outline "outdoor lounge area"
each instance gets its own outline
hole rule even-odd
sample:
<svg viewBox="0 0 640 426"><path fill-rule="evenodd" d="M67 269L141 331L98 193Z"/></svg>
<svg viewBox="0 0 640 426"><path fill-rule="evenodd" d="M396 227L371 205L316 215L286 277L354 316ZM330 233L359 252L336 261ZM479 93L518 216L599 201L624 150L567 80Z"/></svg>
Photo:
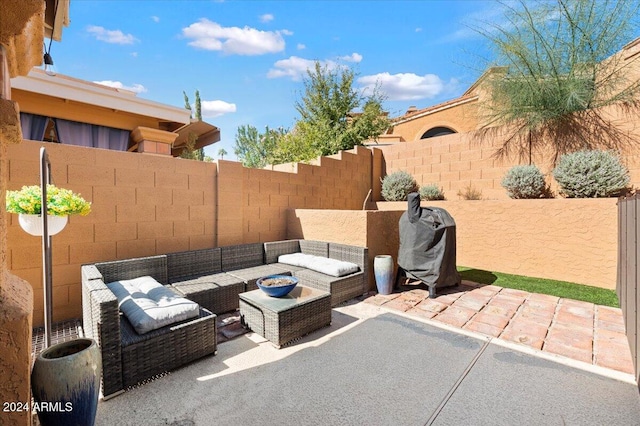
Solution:
<svg viewBox="0 0 640 426"><path fill-rule="evenodd" d="M339 304L364 293L368 259L366 248L317 241L290 240L286 241L240 245L99 263L82 266L83 334L96 340L102 352L103 366L102 393L107 397L147 379L216 352L216 315L232 311L238 308L252 328L272 340L279 346L329 323L331 306ZM305 292L326 296L322 300L303 302L300 296L296 303L285 309L278 309L273 325L267 322L270 312L248 295L257 288L256 280L269 275L293 275L304 284ZM195 301L194 315L185 316L180 308ZM305 267L288 263L287 259L304 259ZM284 316L285 311L293 317Z"/></svg>
<svg viewBox="0 0 640 426"><path fill-rule="evenodd" d="M410 107L380 139L300 162L251 167L220 155L216 161L195 151L230 137L232 130L202 122L199 89L193 112L185 90L183 107L143 99L131 90L32 69L52 59L44 39L59 41L69 20L69 0L7 0L0 13L0 193L17 193L22 186L49 190L44 179L86 200L72 203L70 215L52 214L65 226L51 237L45 202L27 212L7 209L0 221L0 385L0 425L46 425L47 415L66 414L95 425L625 425L640 424L640 291L638 287L640 195L575 198L561 192L549 151L528 149L529 159L495 156L509 137L503 126L479 145L480 121L471 106L486 96L485 73L460 98L427 108ZM447 211L449 275L457 278L440 287L420 280L409 271L428 269L402 266L406 280L400 279L401 216L413 209ZM106 35L133 42L109 46L132 62L104 60L131 69L149 63L151 38L142 32L143 19L130 29L116 30L113 12L141 7L164 8L164 4L94 2L86 14L105 18L64 37L104 44ZM302 33L299 18L263 11L260 30L202 18L193 24L219 26L226 35L249 30L258 40L270 33L283 42L271 71L249 67L252 55L239 55L255 75L242 85L256 99L265 94L267 80L286 77L285 40L290 54ZM549 198L513 199L502 184L506 172L528 161L541 167ZM201 67L185 59L173 62L182 70L166 80L157 66L158 86L181 97L171 84L187 80L192 69L205 69L208 79L238 92L221 73L235 54L221 50L214 67ZM417 183L405 201L386 201L382 180L395 172L406 172ZM635 146L620 148L630 188L640 188L640 154ZM117 128L118 148L64 131L67 120L97 135ZM609 106L602 107L631 139L639 139L637 120ZM608 293L606 301L555 294L563 285ZM625 64L640 58L640 38L613 54ZM236 111L236 104L213 100L202 88L205 118L214 106ZM170 19L153 11L152 21L159 41ZM440 190L438 198L420 200L414 193L430 184ZM195 48L186 27L172 42ZM297 58L317 53L309 42L297 44ZM351 126L363 115L350 112L337 117ZM392 292L377 284L381 275L394 277ZM41 226L40 233L26 231L26 214ZM507 281L511 275L530 283L525 291ZM207 4L214 10L241 7L242 3ZM341 60L359 63L365 56L355 51ZM159 87L135 86L142 93L157 96ZM436 235L441 216L424 225ZM181 53L178 44L164 45L162 52ZM279 99L275 91L267 103L275 111ZM191 12L202 5L193 1L180 12ZM194 43L232 48L239 43ZM283 9L317 7L292 2ZM378 257L387 260L383 275L377 265ZM424 37L422 26L405 32ZM252 116L238 100L238 113ZM29 209L38 204L27 190ZM59 393L47 395L49 384ZM432 129L450 130L439 136Z"/></svg>

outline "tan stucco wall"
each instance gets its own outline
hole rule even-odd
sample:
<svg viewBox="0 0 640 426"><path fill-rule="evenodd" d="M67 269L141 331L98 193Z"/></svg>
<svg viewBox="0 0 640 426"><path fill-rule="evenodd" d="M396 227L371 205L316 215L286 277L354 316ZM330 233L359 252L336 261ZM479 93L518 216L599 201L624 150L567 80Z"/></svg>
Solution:
<svg viewBox="0 0 640 426"><path fill-rule="evenodd" d="M160 120L155 118L130 113L122 111L114 111L113 109L71 101L43 94L24 91L17 89L12 89L12 98L20 104L21 111L23 112L64 119L86 123L105 126L122 129L132 130L138 127L162 128Z"/></svg>
<svg viewBox="0 0 640 426"><path fill-rule="evenodd" d="M490 200L422 202L423 206L441 207L448 211L456 222L457 248L457 264L485 270L566 281L610 289L614 289L616 281L618 228L617 221L617 198L599 199ZM406 210L406 202L379 202L376 206L382 210Z"/></svg>
<svg viewBox="0 0 640 426"><path fill-rule="evenodd" d="M407 121L403 123L394 125L392 135L401 137L401 141L418 141L424 133L432 128L440 126L448 127L459 133L466 133L477 129L478 124L476 107L476 101L471 102L438 111Z"/></svg>
<svg viewBox="0 0 640 426"><path fill-rule="evenodd" d="M554 199L544 200L456 201L430 202L429 206L445 208L456 220L457 249L457 264L485 270L572 282L610 289L615 288L617 261L617 199ZM377 203L378 211L289 210L287 238L303 238L366 246L369 250L370 268L376 255L391 254L397 262L398 244L398 221L407 204L399 202ZM370 274L370 289L375 288L374 275Z"/></svg>
<svg viewBox="0 0 640 426"><path fill-rule="evenodd" d="M8 181L7 145L20 143L21 135L17 103L11 100L10 77L26 74L30 68L40 63L42 59L43 28L45 3L41 0L3 0L0 12L0 196L3 200ZM3 216L0 221L0 402L26 402L30 400L31 343L32 329L33 293L28 283L8 271L7 221ZM31 413L29 405L26 410L4 412L0 413L0 425L31 425Z"/></svg>

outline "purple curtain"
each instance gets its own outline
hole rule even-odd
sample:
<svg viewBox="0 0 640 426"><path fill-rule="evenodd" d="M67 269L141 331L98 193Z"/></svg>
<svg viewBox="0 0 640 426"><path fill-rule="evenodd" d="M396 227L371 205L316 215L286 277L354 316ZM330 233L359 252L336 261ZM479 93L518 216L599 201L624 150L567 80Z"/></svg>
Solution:
<svg viewBox="0 0 640 426"><path fill-rule="evenodd" d="M126 151L128 147L129 138L130 132L126 130L112 128L101 126L93 126L93 139L94 147L113 150Z"/></svg>
<svg viewBox="0 0 640 426"><path fill-rule="evenodd" d="M34 114L26 113L20 113L20 119L23 136L24 139L39 141L43 141L46 128L49 118L47 117Z"/></svg>
<svg viewBox="0 0 640 426"><path fill-rule="evenodd" d="M127 151L129 138L129 131L125 130L77 122L61 119L55 119L57 133L60 142L65 144L123 151Z"/></svg>
<svg viewBox="0 0 640 426"><path fill-rule="evenodd" d="M56 118L55 121L57 135L59 143L88 147L93 147L92 126L93 125L89 124L72 121Z"/></svg>

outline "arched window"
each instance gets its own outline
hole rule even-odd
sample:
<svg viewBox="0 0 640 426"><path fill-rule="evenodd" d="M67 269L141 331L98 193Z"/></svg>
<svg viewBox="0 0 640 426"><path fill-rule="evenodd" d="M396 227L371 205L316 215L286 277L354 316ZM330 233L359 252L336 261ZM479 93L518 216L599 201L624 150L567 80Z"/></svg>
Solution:
<svg viewBox="0 0 640 426"><path fill-rule="evenodd" d="M450 128L442 126L438 126L430 129L422 135L420 139L424 139L433 137L440 136L457 133L456 131Z"/></svg>

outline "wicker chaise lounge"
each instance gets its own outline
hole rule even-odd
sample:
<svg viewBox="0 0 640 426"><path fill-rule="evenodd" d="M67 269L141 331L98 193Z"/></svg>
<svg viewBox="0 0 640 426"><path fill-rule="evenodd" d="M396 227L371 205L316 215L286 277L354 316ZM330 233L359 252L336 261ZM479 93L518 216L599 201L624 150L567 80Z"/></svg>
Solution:
<svg viewBox="0 0 640 426"><path fill-rule="evenodd" d="M216 352L216 315L201 307L198 317L163 327L141 335L135 331L125 316L119 313L118 300L106 283L149 275L161 283L167 284L166 256L155 256L151 257L103 263L82 266L82 286L83 320L84 331L87 336L96 340L101 350L103 367L102 392L104 397L114 396L123 390L161 373L174 369L202 357Z"/></svg>

